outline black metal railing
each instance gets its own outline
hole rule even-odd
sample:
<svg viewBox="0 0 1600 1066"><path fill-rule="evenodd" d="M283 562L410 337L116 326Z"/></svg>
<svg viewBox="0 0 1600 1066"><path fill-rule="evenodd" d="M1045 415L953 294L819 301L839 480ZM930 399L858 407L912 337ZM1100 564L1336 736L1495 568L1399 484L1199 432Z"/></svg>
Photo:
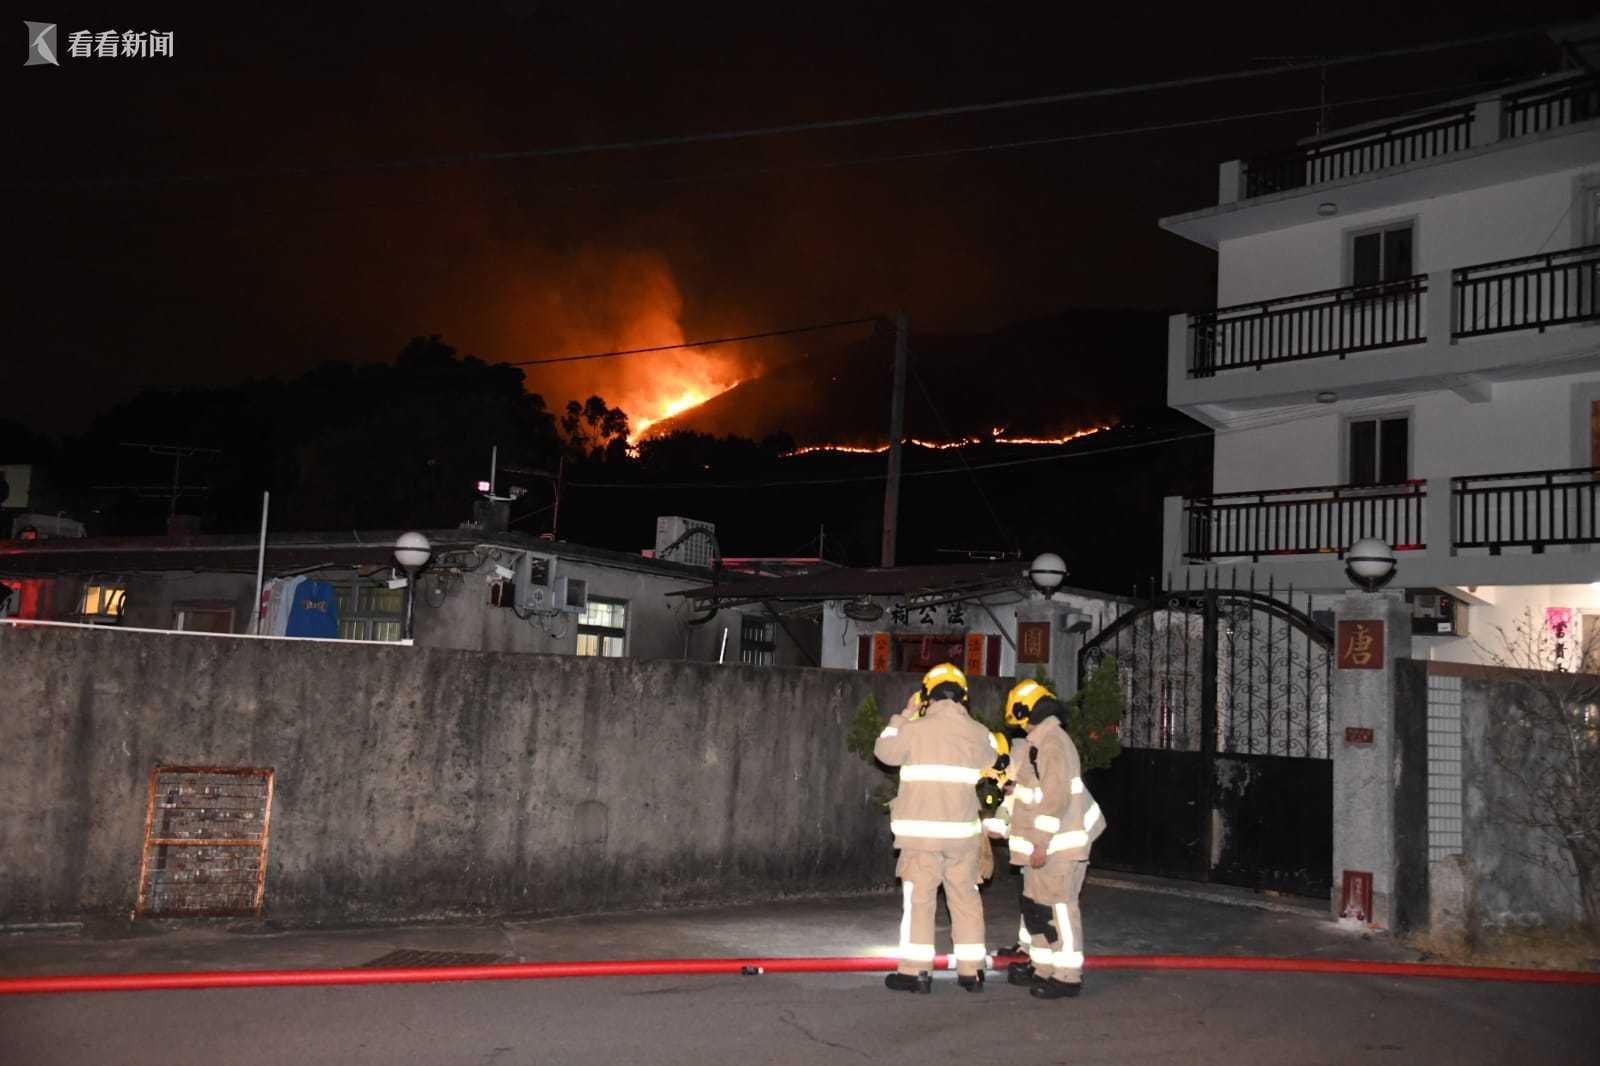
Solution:
<svg viewBox="0 0 1600 1066"><path fill-rule="evenodd" d="M1377 285L1334 289L1196 313L1190 316L1191 346L1189 377L1210 377L1218 371L1359 352L1421 343L1427 338L1423 304L1427 286L1426 274Z"/></svg>
<svg viewBox="0 0 1600 1066"><path fill-rule="evenodd" d="M1460 151L1471 147L1474 104L1465 104L1419 116L1413 116L1351 135L1307 145L1291 150L1245 161L1242 194L1246 199L1376 171Z"/></svg>
<svg viewBox="0 0 1600 1066"><path fill-rule="evenodd" d="M1458 338L1529 329L1543 330L1551 326L1600 319L1600 244L1461 268L1453 271L1454 324L1453 336Z"/></svg>
<svg viewBox="0 0 1600 1066"><path fill-rule="evenodd" d="M1600 544L1600 467L1590 467L1452 478L1456 548L1487 548L1492 555L1507 547L1527 547L1537 554L1549 545Z"/></svg>
<svg viewBox="0 0 1600 1066"><path fill-rule="evenodd" d="M1502 139L1524 136L1600 117L1600 78L1586 74L1555 84L1508 93L1502 99L1501 134Z"/></svg>
<svg viewBox="0 0 1600 1066"><path fill-rule="evenodd" d="M1425 548L1423 521L1426 492L1422 479L1395 484L1374 486L1326 486L1256 492L1231 493L1186 499L1184 504L1187 529L1185 557L1194 560L1249 556L1253 561L1268 555L1343 554L1354 541L1375 536L1399 551Z"/></svg>

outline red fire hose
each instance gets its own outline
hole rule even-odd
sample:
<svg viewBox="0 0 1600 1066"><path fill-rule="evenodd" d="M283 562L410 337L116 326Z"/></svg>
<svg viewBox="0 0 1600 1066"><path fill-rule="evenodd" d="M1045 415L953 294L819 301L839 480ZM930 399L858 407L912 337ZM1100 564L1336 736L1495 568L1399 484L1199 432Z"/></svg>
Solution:
<svg viewBox="0 0 1600 1066"><path fill-rule="evenodd" d="M224 988L389 984L467 981L670 975L872 972L894 969L896 960L879 957L783 957L775 958L592 961L394 968L344 968L308 970L212 971L0 978L0 995ZM1406 963L1219 956L1099 956L1086 959L1087 970L1229 971L1410 977L1600 986L1600 972L1545 970ZM953 966L947 956L940 956L933 966L941 969ZM1018 958L1002 956L992 960L997 969Z"/></svg>

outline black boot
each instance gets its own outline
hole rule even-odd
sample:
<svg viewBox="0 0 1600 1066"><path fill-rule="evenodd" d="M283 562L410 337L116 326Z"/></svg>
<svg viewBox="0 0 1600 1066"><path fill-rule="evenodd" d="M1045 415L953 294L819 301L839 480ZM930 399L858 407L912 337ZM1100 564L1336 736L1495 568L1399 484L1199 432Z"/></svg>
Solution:
<svg viewBox="0 0 1600 1066"><path fill-rule="evenodd" d="M885 979L885 986L891 990L915 993L931 993L931 974L925 971L915 975L905 974L897 972L888 974Z"/></svg>
<svg viewBox="0 0 1600 1066"><path fill-rule="evenodd" d="M1031 962L1015 962L1007 965L1007 982L1013 985L1032 988L1042 982L1037 976Z"/></svg>
<svg viewBox="0 0 1600 1066"><path fill-rule="evenodd" d="M1052 978L1039 981L1029 992L1034 998L1049 999L1070 998L1078 996L1082 991L1082 982L1066 982Z"/></svg>
<svg viewBox="0 0 1600 1066"><path fill-rule="evenodd" d="M958 985L967 992L980 993L984 991L985 975L983 971L979 971L974 976L958 976Z"/></svg>

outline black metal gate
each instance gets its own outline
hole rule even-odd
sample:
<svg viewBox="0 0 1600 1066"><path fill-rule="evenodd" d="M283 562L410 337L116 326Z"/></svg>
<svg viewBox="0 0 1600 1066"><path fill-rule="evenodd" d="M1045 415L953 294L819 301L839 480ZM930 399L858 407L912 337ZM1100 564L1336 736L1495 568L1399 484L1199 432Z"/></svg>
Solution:
<svg viewBox="0 0 1600 1066"><path fill-rule="evenodd" d="M1116 661L1125 703L1121 732L1122 751L1110 767L1087 774L1088 786L1107 815L1108 828L1093 850L1096 866L1328 897L1332 878L1332 765L1329 753L1333 640L1330 630L1312 617L1311 597L1241 586L1233 584L1162 593L1104 627L1079 652L1080 679L1108 655Z"/></svg>

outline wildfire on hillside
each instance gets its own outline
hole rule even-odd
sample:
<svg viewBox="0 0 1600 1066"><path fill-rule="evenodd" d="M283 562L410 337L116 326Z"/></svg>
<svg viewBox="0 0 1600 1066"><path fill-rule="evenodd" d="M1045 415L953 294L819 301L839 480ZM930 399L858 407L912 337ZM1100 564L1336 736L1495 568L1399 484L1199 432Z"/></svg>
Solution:
<svg viewBox="0 0 1600 1066"><path fill-rule="evenodd" d="M687 339L681 323L685 302L669 263L654 252L619 252L588 249L565 257L527 275L509 290L506 324L511 347L564 355L616 352L681 344ZM636 444L659 422L721 394L762 369L759 356L735 343L539 366L528 370L527 386L558 410L568 401L597 396L628 415L630 440Z"/></svg>
<svg viewBox="0 0 1600 1066"><path fill-rule="evenodd" d="M953 441L934 441L908 437L904 444L931 450L947 450L986 444L1015 445L1061 445L1112 429L1111 425L1102 425L1077 431L1058 437L1009 437L1005 435L1005 427L994 427L988 437L971 437ZM801 447L787 454L791 457L821 452L845 454L884 454L890 449L888 444L869 446L834 444L820 444Z"/></svg>

